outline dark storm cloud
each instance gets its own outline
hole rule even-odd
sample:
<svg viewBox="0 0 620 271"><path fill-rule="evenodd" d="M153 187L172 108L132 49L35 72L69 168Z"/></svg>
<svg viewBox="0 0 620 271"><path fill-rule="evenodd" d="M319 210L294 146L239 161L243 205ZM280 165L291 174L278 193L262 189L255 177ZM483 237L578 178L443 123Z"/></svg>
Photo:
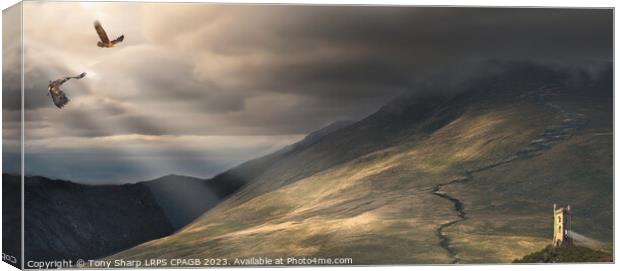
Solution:
<svg viewBox="0 0 620 271"><path fill-rule="evenodd" d="M544 49L559 51L577 49L610 49L612 22L612 10L545 9L519 8L504 9L492 8L407 8L345 7L339 9L319 8L286 32L288 35L301 32L309 39L316 39L332 43L355 44L361 43L371 48L388 50L398 48L413 52L418 49L443 51L455 55L479 51L486 52L487 50Z"/></svg>
<svg viewBox="0 0 620 271"><path fill-rule="evenodd" d="M207 175L224 171L226 167L275 150L333 121L362 119L401 93L439 92L449 94L459 91L466 80L499 72L498 62L535 62L557 66L597 71L597 62L610 62L612 58L612 9L520 9L423 7L347 6L225 5L190 3L89 3L47 2L24 5L26 49L26 122L28 147L49 157L61 153L99 156L91 161L75 157L64 157L53 167L57 169L76 161L93 172L118 168L118 177L127 176L163 175L172 172L184 155L192 156L191 168L182 170ZM88 71L86 79L67 82L63 87L72 100L63 110L56 109L45 94L48 80ZM126 39L120 46L108 50L95 47L96 36L91 26L94 19L100 19L112 35L125 34ZM19 75L5 73L5 89L19 90ZM220 165L206 172L199 169L201 162ZM4 110L16 110L16 103L5 98ZM55 171L40 164L42 174ZM104 178L86 173L84 179ZM121 167L118 161L137 164ZM237 147L234 157L225 155ZM4 128L16 129L12 123Z"/></svg>
<svg viewBox="0 0 620 271"><path fill-rule="evenodd" d="M199 54L209 52L209 56L217 55L233 64L225 64L216 72L209 72L212 68L204 68L203 76L216 81L215 75L223 76L224 86L308 96L312 96L330 103L335 98L345 101L396 94L403 91L415 91L419 83L443 85L447 82L460 81L484 71L486 60L529 61L575 66L594 61L610 60L612 51L612 10L462 8L358 7L282 6L230 6L213 6L203 12L195 11L185 18L190 21L203 19L205 23L183 28L168 27L149 37L172 46L194 50ZM153 19L176 15L174 11L156 10ZM197 64L197 70L200 75L203 66L214 65L206 55L205 61ZM159 30L165 19L158 22L151 22L151 26ZM451 91L449 87L444 87L442 91Z"/></svg>

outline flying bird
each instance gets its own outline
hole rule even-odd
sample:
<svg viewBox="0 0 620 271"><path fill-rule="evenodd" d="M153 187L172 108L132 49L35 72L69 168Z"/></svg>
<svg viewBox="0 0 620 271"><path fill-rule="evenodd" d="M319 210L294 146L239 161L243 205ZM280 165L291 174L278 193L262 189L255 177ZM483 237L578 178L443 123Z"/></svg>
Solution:
<svg viewBox="0 0 620 271"><path fill-rule="evenodd" d="M66 95L60 88L60 86L70 79L80 79L86 76L86 72L80 73L80 75L62 78L54 81L50 81L48 87L48 92L49 90L48 96L51 96L54 103L58 108L62 108L64 106L69 102L69 98Z"/></svg>
<svg viewBox="0 0 620 271"><path fill-rule="evenodd" d="M110 40L107 35L100 22L95 20L94 25L95 29L100 39L101 40L97 42L97 46L103 48L110 48L114 47L117 43L122 42L124 39L124 35L122 35L115 39L111 41Z"/></svg>

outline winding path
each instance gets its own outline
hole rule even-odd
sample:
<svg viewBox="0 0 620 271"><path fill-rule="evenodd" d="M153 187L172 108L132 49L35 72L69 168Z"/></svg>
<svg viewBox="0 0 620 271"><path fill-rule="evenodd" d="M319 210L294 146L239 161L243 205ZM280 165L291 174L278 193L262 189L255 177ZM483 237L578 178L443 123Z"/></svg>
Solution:
<svg viewBox="0 0 620 271"><path fill-rule="evenodd" d="M546 127L542 133L514 154L504 159L473 170L466 171L466 177L461 179L453 180L449 182L435 185L431 190L431 193L437 196L450 201L453 205L457 215L456 219L439 225L435 231L439 241L439 245L446 250L449 256L453 259L451 263L455 264L461 261L458 255L457 251L451 243L451 239L443 231L449 227L468 219L465 210L465 206L462 201L442 191L443 187L457 183L469 182L473 180L473 174L479 172L493 168L501 165L506 164L518 159L524 159L534 157L541 154L559 141L567 139L577 130L586 125L588 121L585 115L579 113L567 111L557 104L550 101L548 97L558 95L557 90L561 90L563 86L556 86L554 87L544 87L521 95L520 98L524 99L533 98L537 104L542 106L547 110L554 112L559 119L559 123L555 123Z"/></svg>
<svg viewBox="0 0 620 271"><path fill-rule="evenodd" d="M451 244L451 241L448 236L443 233L444 228L446 228L452 225L460 222L467 219L463 204L460 200L450 196L441 190L442 187L456 182L462 181L466 181L468 179L457 180L444 184L440 184L433 186L432 193L438 196L448 200L452 202L455 209L457 213L458 219L447 222L439 225L435 232L440 241L439 240L439 245L447 251L449 255L454 260L450 263L458 263L460 260L455 249Z"/></svg>

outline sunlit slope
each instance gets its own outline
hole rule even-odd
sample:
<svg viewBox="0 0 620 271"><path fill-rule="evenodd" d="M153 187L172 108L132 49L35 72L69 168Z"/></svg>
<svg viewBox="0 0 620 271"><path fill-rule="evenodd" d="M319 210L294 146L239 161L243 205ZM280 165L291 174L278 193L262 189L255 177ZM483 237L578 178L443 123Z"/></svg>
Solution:
<svg viewBox="0 0 620 271"><path fill-rule="evenodd" d="M302 152L282 160L262 173L240 191L174 235L146 243L110 257L128 259L195 257L277 257L298 256L351 257L354 264L485 262L508 262L546 246L551 236L551 207L554 202L575 206L575 229L581 233L605 241L611 240L612 217L610 212L612 175L611 156L611 123L603 118L611 118L611 104L587 99L596 86L589 83L573 88L563 75L546 70L516 69L500 78L490 78L472 85L470 90L450 99L431 98L424 101L414 98L396 100L368 118L325 137ZM611 97L611 92L595 92L596 95ZM579 207L589 208L589 212L577 211ZM575 119L566 121L568 115Z"/></svg>
<svg viewBox="0 0 620 271"><path fill-rule="evenodd" d="M555 113L542 134L538 134L531 142L540 145L539 154L527 159L520 159L479 172L472 173L469 181L456 184L446 188L446 192L463 201L466 207L468 219L446 230L462 258L470 262L484 262L494 258L505 260L521 258L523 254L512 249L513 245L523 243L522 236L538 237L548 241L552 233L550 222L552 204L571 205L573 216L572 226L574 231L603 242L603 248L610 252L613 237L613 138L611 80L607 80L608 84L583 86L577 89L556 88L540 93L547 96L544 102Z"/></svg>

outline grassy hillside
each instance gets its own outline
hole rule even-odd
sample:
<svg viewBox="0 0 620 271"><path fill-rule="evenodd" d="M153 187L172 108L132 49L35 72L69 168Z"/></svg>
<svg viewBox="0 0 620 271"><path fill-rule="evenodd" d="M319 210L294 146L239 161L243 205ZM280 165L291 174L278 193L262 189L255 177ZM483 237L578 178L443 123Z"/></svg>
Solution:
<svg viewBox="0 0 620 271"><path fill-rule="evenodd" d="M609 244L612 239L612 213L608 208L612 202L612 124L611 85L590 81L579 83L570 81L568 75L538 67L517 67L498 77L488 78L470 84L467 90L452 98L434 97L402 97L365 119L325 136L304 150L290 154L256 173L245 176L247 183L241 190L174 235L149 242L110 257L126 259L168 258L206 258L277 257L298 256L350 257L358 264L508 262L545 247L551 240L553 203L570 204L574 207L574 230Z"/></svg>

